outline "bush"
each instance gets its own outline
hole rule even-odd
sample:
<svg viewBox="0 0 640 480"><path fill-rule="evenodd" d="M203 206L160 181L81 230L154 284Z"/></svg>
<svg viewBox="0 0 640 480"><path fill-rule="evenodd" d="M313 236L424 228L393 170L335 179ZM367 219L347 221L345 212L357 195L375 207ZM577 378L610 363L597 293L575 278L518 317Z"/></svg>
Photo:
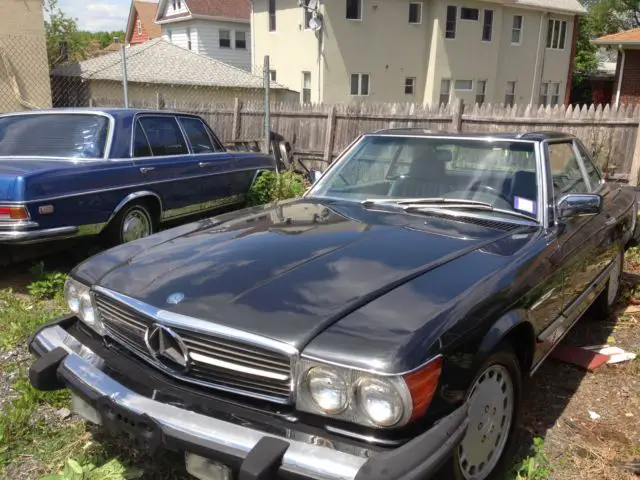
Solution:
<svg viewBox="0 0 640 480"><path fill-rule="evenodd" d="M248 205L252 206L265 204L287 199L299 197L309 187L309 183L304 176L292 170L288 170L280 173L269 171L262 172L256 179L252 186L248 196Z"/></svg>
<svg viewBox="0 0 640 480"><path fill-rule="evenodd" d="M39 300L51 299L62 292L65 283L66 277L64 273L52 271L46 271L45 267L43 262L39 262L30 269L31 274L35 276L35 280L27 286L29 293L35 298Z"/></svg>

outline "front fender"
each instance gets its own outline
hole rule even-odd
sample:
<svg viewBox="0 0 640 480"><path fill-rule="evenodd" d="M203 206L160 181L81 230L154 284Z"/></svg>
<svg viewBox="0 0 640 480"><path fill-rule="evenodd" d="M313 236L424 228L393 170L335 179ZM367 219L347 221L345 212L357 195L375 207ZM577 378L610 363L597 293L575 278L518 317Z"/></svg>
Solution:
<svg viewBox="0 0 640 480"><path fill-rule="evenodd" d="M477 352L477 365L482 364L498 347L507 338L512 341L515 352L522 360L526 359L529 363L533 357L535 349L535 335L533 327L528 317L526 310L522 309L517 309L509 312L498 319L489 329L480 342ZM531 365L522 365L523 368L529 368Z"/></svg>

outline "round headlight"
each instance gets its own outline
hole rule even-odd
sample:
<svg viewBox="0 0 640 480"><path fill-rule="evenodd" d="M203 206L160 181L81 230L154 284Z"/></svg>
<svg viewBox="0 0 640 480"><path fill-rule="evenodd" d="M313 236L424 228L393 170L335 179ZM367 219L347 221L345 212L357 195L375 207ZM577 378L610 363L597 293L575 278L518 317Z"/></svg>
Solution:
<svg viewBox="0 0 640 480"><path fill-rule="evenodd" d="M340 375L333 371L325 368L316 367L309 370L307 374L307 385L310 396L314 403L324 412L330 414L335 414L341 412L347 407L349 399L348 388L346 381Z"/></svg>
<svg viewBox="0 0 640 480"><path fill-rule="evenodd" d="M106 333L104 326L97 316L91 300L90 294L88 291L84 291L80 298L80 303L79 316L85 324L86 324L96 331L98 334L103 335Z"/></svg>
<svg viewBox="0 0 640 480"><path fill-rule="evenodd" d="M383 427L389 427L395 425L402 419L404 412L404 405L403 400L399 392L395 386L389 382L382 379L365 378L360 381L358 387L359 405L362 410L371 421L376 425Z"/></svg>
<svg viewBox="0 0 640 480"><path fill-rule="evenodd" d="M71 311L76 314L80 312L80 292L74 280L67 278L64 288L64 296L68 306Z"/></svg>

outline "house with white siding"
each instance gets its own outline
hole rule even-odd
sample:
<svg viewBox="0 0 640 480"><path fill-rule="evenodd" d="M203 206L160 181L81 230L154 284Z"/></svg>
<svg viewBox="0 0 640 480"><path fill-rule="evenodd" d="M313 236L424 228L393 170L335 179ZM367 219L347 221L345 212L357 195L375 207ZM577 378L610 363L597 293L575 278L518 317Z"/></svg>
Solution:
<svg viewBox="0 0 640 480"><path fill-rule="evenodd" d="M161 26L162 38L166 41L198 54L204 55L244 70L251 71L250 5L248 0L159 0L155 22Z"/></svg>

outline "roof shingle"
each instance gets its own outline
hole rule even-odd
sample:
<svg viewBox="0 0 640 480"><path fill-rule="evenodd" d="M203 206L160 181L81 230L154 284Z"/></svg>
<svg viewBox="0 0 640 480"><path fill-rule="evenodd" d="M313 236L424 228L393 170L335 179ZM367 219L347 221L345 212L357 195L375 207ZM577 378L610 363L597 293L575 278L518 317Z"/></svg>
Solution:
<svg viewBox="0 0 640 480"><path fill-rule="evenodd" d="M231 18L250 20L250 5L248 0L186 0L188 7L192 15L198 15Z"/></svg>
<svg viewBox="0 0 640 480"><path fill-rule="evenodd" d="M158 6L157 2L154 2L135 0L135 8L138 14L138 16L145 28L150 40L151 39L161 36L161 26L155 23L156 10Z"/></svg>
<svg viewBox="0 0 640 480"><path fill-rule="evenodd" d="M218 87L263 89L262 77L203 55L197 54L158 38L125 49L127 64L127 77L129 82ZM84 79L122 81L122 70L120 53L112 53L80 62L61 66L52 71L52 75L79 77ZM286 87L271 81L271 89L285 89Z"/></svg>
<svg viewBox="0 0 640 480"><path fill-rule="evenodd" d="M640 28L637 28L629 30L615 33L615 34L606 35L593 40L593 43L602 45L623 44L640 44Z"/></svg>

